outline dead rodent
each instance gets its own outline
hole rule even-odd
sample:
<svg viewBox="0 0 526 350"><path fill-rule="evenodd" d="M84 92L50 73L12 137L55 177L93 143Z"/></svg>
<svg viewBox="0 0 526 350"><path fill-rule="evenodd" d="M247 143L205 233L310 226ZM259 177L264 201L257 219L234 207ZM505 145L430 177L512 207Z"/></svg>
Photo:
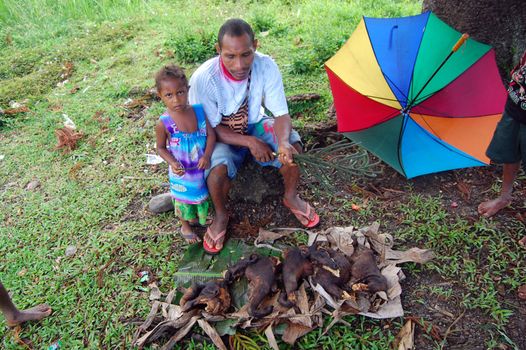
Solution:
<svg viewBox="0 0 526 350"><path fill-rule="evenodd" d="M374 253L371 249L363 246L357 245L353 255L349 258L352 265L351 272L351 281L354 283L361 283L367 285L366 290L372 293L382 291L386 292L388 288L386 278L381 273L377 265Z"/></svg>
<svg viewBox="0 0 526 350"><path fill-rule="evenodd" d="M249 315L258 318L265 317L273 311L273 307L269 306L259 309L259 306L265 298L271 292L276 290L275 278L276 268L280 262L278 258L272 257L261 256L257 254L252 254L249 258L243 259L233 266L228 269L225 278L230 284L234 280L244 275L249 282L249 291L248 295L249 311Z"/></svg>
<svg viewBox="0 0 526 350"><path fill-rule="evenodd" d="M330 295L340 300L343 296L343 291L350 291L347 285L351 275L351 265L346 256L342 253L332 249L328 249L328 252L332 260L335 264L336 269L328 266L323 266L316 268L316 271L313 280L316 284L320 284Z"/></svg>
<svg viewBox="0 0 526 350"><path fill-rule="evenodd" d="M206 284L195 283L189 288L185 292L181 298L180 302L181 310L185 312L191 309L199 307L204 307L204 310L209 313L214 315L223 314L230 308L231 302L231 297L224 279L218 279L204 283Z"/></svg>

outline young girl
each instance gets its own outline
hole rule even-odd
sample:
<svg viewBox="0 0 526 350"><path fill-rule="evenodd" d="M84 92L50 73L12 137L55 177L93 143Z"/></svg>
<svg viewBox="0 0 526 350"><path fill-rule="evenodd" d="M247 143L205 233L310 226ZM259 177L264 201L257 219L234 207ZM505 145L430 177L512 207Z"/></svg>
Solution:
<svg viewBox="0 0 526 350"><path fill-rule="evenodd" d="M158 95L166 107L166 111L161 115L155 129L158 154L169 164L169 171L170 187L176 214L181 219L181 233L188 243L195 243L201 239L192 231L191 224L205 225L209 207L208 192L204 172L210 165L210 159L216 140L215 132L208 122L201 105L188 105L188 82L183 70L175 65L169 65L162 68L156 75L155 80Z"/></svg>

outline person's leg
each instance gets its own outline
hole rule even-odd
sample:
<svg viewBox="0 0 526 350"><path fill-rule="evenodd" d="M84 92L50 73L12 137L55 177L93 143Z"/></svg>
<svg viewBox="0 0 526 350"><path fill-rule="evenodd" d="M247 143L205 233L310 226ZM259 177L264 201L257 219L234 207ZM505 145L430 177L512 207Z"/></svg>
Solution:
<svg viewBox="0 0 526 350"><path fill-rule="evenodd" d="M193 244L200 241L200 237L196 235L191 226L190 220L196 217L195 209L193 205L188 204L173 200L174 210L175 214L179 219L181 223L181 227L180 231L182 236L188 244Z"/></svg>
<svg viewBox="0 0 526 350"><path fill-rule="evenodd" d="M224 235L216 240L219 235L226 230L229 218L228 212L226 206L228 198L228 194L230 187L230 180L228 173L227 166L223 164L215 167L211 170L207 178L208 189L214 206L214 211L215 213L213 221L204 237L204 239L208 246L220 249L223 247Z"/></svg>
<svg viewBox="0 0 526 350"><path fill-rule="evenodd" d="M278 168L284 180L284 198L283 202L293 213L303 226L312 227L316 226L319 221L319 217L317 215L307 202L301 199L297 191L300 178L300 171L298 166L294 165L282 165L276 158L272 161L264 163L257 162L264 166L273 166ZM265 118L256 124L249 125L249 133L266 142L276 153L278 148L277 141L274 131L272 118ZM296 149L300 153L302 152L301 141L298 133L294 130L292 130L289 141Z"/></svg>
<svg viewBox="0 0 526 350"><path fill-rule="evenodd" d="M191 226L189 221L184 219L180 218L181 224L181 234L188 244L193 244L199 242L200 240L199 236L196 235Z"/></svg>
<svg viewBox="0 0 526 350"><path fill-rule="evenodd" d="M513 184L515 180L519 170L520 166L520 162L515 163L507 164L503 164L503 171L502 186L500 194L497 198L490 200L484 202L479 205L478 209L478 213L486 217L491 217L510 204L512 200L512 196Z"/></svg>
<svg viewBox="0 0 526 350"><path fill-rule="evenodd" d="M521 156L521 147L526 147L526 130L515 120L505 112L497 125L496 129L487 150L486 154L495 164L503 164L502 188L500 194L497 198L483 202L478 207L479 214L488 217L493 216L511 203L512 197L513 184L520 168Z"/></svg>
<svg viewBox="0 0 526 350"><path fill-rule="evenodd" d="M284 184L284 202L290 209L294 209L303 212L307 212L309 204L301 199L298 194L297 189L299 184L300 176L300 171L298 166L294 165L282 165L279 170L283 178ZM305 226L309 224L309 219L303 216L296 215L299 221ZM301 153L301 146L297 143L293 145L298 151L298 153Z"/></svg>
<svg viewBox="0 0 526 350"><path fill-rule="evenodd" d="M29 309L25 310L18 310L15 306L11 300L7 291L4 287L0 281L0 309L4 315L8 326L12 327L27 321L37 321L42 319L50 315L52 311L50 307L46 304L41 304Z"/></svg>
<svg viewBox="0 0 526 350"><path fill-rule="evenodd" d="M216 143L211 159L211 168L205 172L208 189L214 208L215 215L211 224L208 228L204 237L205 245L216 250L221 250L223 246L224 241L229 218L228 212L226 207L231 183L231 179L235 177L238 168L242 163L247 151L247 150L227 145L223 143Z"/></svg>

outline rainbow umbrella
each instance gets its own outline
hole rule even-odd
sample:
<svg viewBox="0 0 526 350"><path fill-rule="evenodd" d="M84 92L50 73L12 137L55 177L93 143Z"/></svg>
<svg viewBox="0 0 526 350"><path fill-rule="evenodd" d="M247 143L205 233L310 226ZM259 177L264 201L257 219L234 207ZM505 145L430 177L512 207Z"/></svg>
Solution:
<svg viewBox="0 0 526 350"><path fill-rule="evenodd" d="M485 152L504 108L506 94L496 66L494 50L489 46L469 39L450 27L430 11L416 16L385 19L364 17L350 38L336 54L325 63L333 95L338 124L338 130L376 155L408 178L440 171L489 164Z"/></svg>

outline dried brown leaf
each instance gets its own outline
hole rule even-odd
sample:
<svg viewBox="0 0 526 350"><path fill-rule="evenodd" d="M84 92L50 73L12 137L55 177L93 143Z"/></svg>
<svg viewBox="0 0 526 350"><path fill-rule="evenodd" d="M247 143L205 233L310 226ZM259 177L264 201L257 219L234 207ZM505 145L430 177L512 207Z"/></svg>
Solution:
<svg viewBox="0 0 526 350"><path fill-rule="evenodd" d="M48 110L55 112L61 111L63 108L62 106L57 104L53 104L48 107Z"/></svg>
<svg viewBox="0 0 526 350"><path fill-rule="evenodd" d="M150 290L151 288L149 299L152 300L159 300L161 296L161 293L156 283L155 282L150 284L149 283Z"/></svg>
<svg viewBox="0 0 526 350"><path fill-rule="evenodd" d="M259 227L252 225L249 220L247 216L245 216L242 221L238 224L234 224L233 227L234 231L237 235L244 236L256 236L259 230Z"/></svg>
<svg viewBox="0 0 526 350"><path fill-rule="evenodd" d="M160 303L158 302L154 302L151 309L149 314L146 319L139 327L136 331L134 337L132 341L132 344L137 344L141 343L143 338L145 339L148 337L151 332L149 332L141 337L139 340L139 338L143 332L145 332L149 327L154 318L157 313Z"/></svg>
<svg viewBox="0 0 526 350"><path fill-rule="evenodd" d="M176 289L172 289L167 295L167 296L165 300L166 303L171 304L174 297L176 293Z"/></svg>
<svg viewBox="0 0 526 350"><path fill-rule="evenodd" d="M15 108L11 108L3 110L3 113L7 115L15 115L21 113L25 113L30 112L29 108L26 106L20 106L22 107Z"/></svg>
<svg viewBox="0 0 526 350"><path fill-rule="evenodd" d="M32 350L33 350L33 345L31 341L31 340L25 338L21 338L20 335L22 331L22 327L19 325L15 327L13 334L14 339L16 343L25 349Z"/></svg>
<svg viewBox="0 0 526 350"><path fill-rule="evenodd" d="M69 152L76 148L77 144L77 141L83 137L83 134L75 131L69 127L63 127L54 131L58 141L55 149L62 149L63 153Z"/></svg>
<svg viewBox="0 0 526 350"><path fill-rule="evenodd" d="M68 173L68 177L73 180L75 180L78 178L78 174L80 170L84 165L84 163L80 161L81 162L78 162L69 169Z"/></svg>
<svg viewBox="0 0 526 350"><path fill-rule="evenodd" d="M216 346L217 347L222 350L227 350L227 348L224 344L221 338L215 329L206 321L202 319L200 319L197 321L199 325L207 335L211 338L213 342Z"/></svg>
<svg viewBox="0 0 526 350"><path fill-rule="evenodd" d="M288 321L300 324L307 327L311 328L313 324L312 318L309 315L310 310L309 309L309 301L306 293L305 286L304 282L296 292L297 297L296 300L296 304L300 311L300 314L293 318Z"/></svg>
<svg viewBox="0 0 526 350"><path fill-rule="evenodd" d="M201 316L197 316L193 316L188 322L184 324L184 326L177 331L170 339L161 349L162 350L171 350L177 342L185 337L190 331L194 324L198 321Z"/></svg>
<svg viewBox="0 0 526 350"><path fill-rule="evenodd" d="M393 350L409 350L413 349L414 343L414 330L415 326L412 320L408 320L397 335L393 343Z"/></svg>
<svg viewBox="0 0 526 350"><path fill-rule="evenodd" d="M270 346L275 350L279 350L279 347L276 340L272 329L272 325L269 325L265 330L265 332L264 332L266 336Z"/></svg>
<svg viewBox="0 0 526 350"><path fill-rule="evenodd" d="M61 77L64 81L65 80L72 76L74 70L74 66L73 62L69 61L67 61L63 64Z"/></svg>
<svg viewBox="0 0 526 350"><path fill-rule="evenodd" d="M307 327L303 325L295 323L288 322L287 321L288 325L282 337L282 340L287 343L291 345L293 345L296 341L296 340L309 332L314 328L310 327Z"/></svg>
<svg viewBox="0 0 526 350"><path fill-rule="evenodd" d="M417 317L415 316L408 316L407 319L412 321L416 324L420 326L422 329L422 331L431 336L436 340L438 341L442 341L442 338L440 330L437 326L432 323L425 320Z"/></svg>
<svg viewBox="0 0 526 350"><path fill-rule="evenodd" d="M256 240L256 242L271 242L271 243L278 239L282 237L287 236L287 233L277 233L260 228L258 230L258 236Z"/></svg>
<svg viewBox="0 0 526 350"><path fill-rule="evenodd" d="M435 257L434 252L428 249L423 249L415 247L405 251L387 250L385 254L385 258L388 263L396 265L406 262L414 262L418 263L423 264L431 260Z"/></svg>
<svg viewBox="0 0 526 350"><path fill-rule="evenodd" d="M287 101L289 102L308 101L315 100L315 101L320 99L322 97L318 94L314 93L302 93L304 94L299 94L287 97Z"/></svg>
<svg viewBox="0 0 526 350"><path fill-rule="evenodd" d="M461 193L464 200L469 200L471 196L472 188L472 186L463 181L457 181L457 185L456 186L457 188L460 192Z"/></svg>

